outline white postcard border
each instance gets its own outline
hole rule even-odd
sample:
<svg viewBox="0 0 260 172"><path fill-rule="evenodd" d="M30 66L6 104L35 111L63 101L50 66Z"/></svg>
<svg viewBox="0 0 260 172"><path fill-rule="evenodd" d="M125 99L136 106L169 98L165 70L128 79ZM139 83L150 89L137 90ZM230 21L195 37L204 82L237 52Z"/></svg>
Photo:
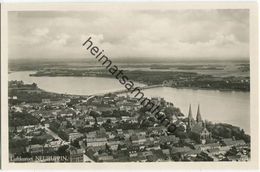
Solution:
<svg viewBox="0 0 260 172"><path fill-rule="evenodd" d="M1 9L1 89L1 142L2 140L1 150L2 168L5 169L126 169L130 170L141 169L154 169L159 170L166 169L170 170L171 169L254 169L259 168L259 126L258 128L259 122L258 81L258 23L257 24L258 14L257 3L253 2L182 2L156 2L134 3L130 2L120 3L111 3L42 3L6 4L2 4ZM180 10L189 9L250 9L250 78L251 82L250 97L250 125L251 129L250 133L251 137L251 160L248 162L166 162L144 163L73 163L10 163L8 157L9 153L8 142L8 22L8 11L65 11L104 10L128 10L130 9L139 10L144 9L148 10L165 9L176 9Z"/></svg>

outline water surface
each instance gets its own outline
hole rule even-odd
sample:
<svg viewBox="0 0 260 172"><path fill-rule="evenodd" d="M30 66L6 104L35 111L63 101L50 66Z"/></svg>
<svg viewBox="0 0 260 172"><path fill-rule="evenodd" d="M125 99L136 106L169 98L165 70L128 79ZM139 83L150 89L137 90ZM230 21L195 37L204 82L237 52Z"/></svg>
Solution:
<svg viewBox="0 0 260 172"><path fill-rule="evenodd" d="M203 90L184 89L180 89L165 87L155 88L144 91L146 97L162 97L166 100L173 103L177 107L186 115L188 114L188 110L189 104L191 104L194 118L195 118L197 111L197 107L200 103L200 108L203 119L206 119L215 122L223 122L239 126L249 133L250 129L250 93L248 92L223 91ZM79 95L89 95L93 94L106 93L111 91L120 90L124 89L123 85L119 84L118 80L112 78L90 77L30 77L29 74L34 72L13 72L9 74L9 80L22 80L26 83L31 83L35 82L38 86L38 87L47 91L59 93L65 93ZM135 83L136 86L143 86L143 84Z"/></svg>

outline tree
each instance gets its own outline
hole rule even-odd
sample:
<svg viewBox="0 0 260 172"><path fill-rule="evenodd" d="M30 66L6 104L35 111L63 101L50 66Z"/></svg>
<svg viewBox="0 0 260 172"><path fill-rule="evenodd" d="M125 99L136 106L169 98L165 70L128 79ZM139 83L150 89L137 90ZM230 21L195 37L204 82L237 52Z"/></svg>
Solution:
<svg viewBox="0 0 260 172"><path fill-rule="evenodd" d="M181 153L176 153L172 155L172 160L175 161L180 161L181 159Z"/></svg>
<svg viewBox="0 0 260 172"><path fill-rule="evenodd" d="M174 133L177 128L175 124L174 125L173 123L169 125L167 129L168 129L168 132L173 133Z"/></svg>
<svg viewBox="0 0 260 172"><path fill-rule="evenodd" d="M62 145L62 146L58 148L57 153L59 156L65 156L69 154L65 151L69 148L69 145Z"/></svg>
<svg viewBox="0 0 260 172"><path fill-rule="evenodd" d="M27 139L10 139L9 144L10 149L13 148L21 147L25 147L29 145L29 143Z"/></svg>
<svg viewBox="0 0 260 172"><path fill-rule="evenodd" d="M70 121L67 121L66 129L67 128L72 128L73 126Z"/></svg>
<svg viewBox="0 0 260 172"><path fill-rule="evenodd" d="M111 119L107 119L106 122L107 124L111 124Z"/></svg>
<svg viewBox="0 0 260 172"><path fill-rule="evenodd" d="M226 156L233 156L237 154L238 152L237 148L236 147L232 147L227 153L226 151Z"/></svg>
<svg viewBox="0 0 260 172"><path fill-rule="evenodd" d="M80 140L75 139L77 140L72 141L71 144L73 146L77 148L80 148L79 141Z"/></svg>
<svg viewBox="0 0 260 172"><path fill-rule="evenodd" d="M150 121L146 119L142 122L141 126L146 128L147 127L152 127L153 125L154 124Z"/></svg>
<svg viewBox="0 0 260 172"><path fill-rule="evenodd" d="M32 86L35 90L37 88L37 84L35 83L33 83Z"/></svg>
<svg viewBox="0 0 260 172"><path fill-rule="evenodd" d="M10 114L9 123L10 126L20 126L35 125L39 123L39 120L30 114L26 112L15 112Z"/></svg>
<svg viewBox="0 0 260 172"><path fill-rule="evenodd" d="M46 143L47 139L45 138L35 137L34 136L31 140L30 144L34 145L32 144L37 144L44 145L42 144Z"/></svg>
<svg viewBox="0 0 260 172"><path fill-rule="evenodd" d="M95 111L91 111L89 115L95 118L100 117L100 114Z"/></svg>

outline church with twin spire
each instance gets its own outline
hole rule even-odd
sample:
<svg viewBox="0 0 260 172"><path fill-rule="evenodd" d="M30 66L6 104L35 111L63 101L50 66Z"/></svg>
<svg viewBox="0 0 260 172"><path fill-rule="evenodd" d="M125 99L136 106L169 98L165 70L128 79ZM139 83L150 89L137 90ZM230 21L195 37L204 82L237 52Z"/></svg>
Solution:
<svg viewBox="0 0 260 172"><path fill-rule="evenodd" d="M194 119L192 114L191 105L189 106L188 119L188 123L187 130L193 137L197 142L204 144L209 140L211 139L211 133L207 130L206 125L206 124L202 119L201 113L200 110L200 105L198 105L197 113L196 118L197 119Z"/></svg>

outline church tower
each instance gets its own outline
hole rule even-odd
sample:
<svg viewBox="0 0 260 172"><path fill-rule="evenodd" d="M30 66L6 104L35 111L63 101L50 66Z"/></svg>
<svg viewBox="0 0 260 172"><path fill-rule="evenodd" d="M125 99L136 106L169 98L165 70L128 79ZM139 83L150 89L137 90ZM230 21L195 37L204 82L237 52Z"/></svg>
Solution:
<svg viewBox="0 0 260 172"><path fill-rule="evenodd" d="M191 104L189 107L188 120L188 128L191 129L195 122L195 121L192 115Z"/></svg>
<svg viewBox="0 0 260 172"><path fill-rule="evenodd" d="M200 111L200 105L198 105L197 115L196 118L196 122L199 124L203 125L203 122Z"/></svg>

